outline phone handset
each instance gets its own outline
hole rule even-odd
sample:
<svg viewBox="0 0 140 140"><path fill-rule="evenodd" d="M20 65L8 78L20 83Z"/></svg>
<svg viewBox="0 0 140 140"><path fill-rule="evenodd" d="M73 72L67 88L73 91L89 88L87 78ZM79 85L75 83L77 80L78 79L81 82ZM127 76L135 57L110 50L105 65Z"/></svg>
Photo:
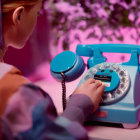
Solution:
<svg viewBox="0 0 140 140"><path fill-rule="evenodd" d="M80 56L76 54L71 51L65 51L59 54L54 57L51 63L51 67L50 68L52 76L58 81L62 83L62 98L63 110L65 109L66 105L66 89L65 82L69 82L74 80L78 78L84 71L85 69L85 65L83 60Z"/></svg>
<svg viewBox="0 0 140 140"><path fill-rule="evenodd" d="M127 53L131 54L130 60L127 62L121 64L124 65L137 66L139 67L139 71L140 73L139 60L140 51L140 47L139 45L125 44L93 44L83 45L81 44L77 46L77 48L76 53L80 56L86 56L90 57L88 61L88 66L89 68L95 66L95 65L106 61L106 59L102 54L103 52L118 53Z"/></svg>

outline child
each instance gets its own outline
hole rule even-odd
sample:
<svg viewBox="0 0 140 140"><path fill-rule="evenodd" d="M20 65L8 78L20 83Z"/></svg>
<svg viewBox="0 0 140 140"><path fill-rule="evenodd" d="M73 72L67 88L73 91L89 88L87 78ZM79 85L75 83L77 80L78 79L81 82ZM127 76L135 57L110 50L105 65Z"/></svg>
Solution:
<svg viewBox="0 0 140 140"><path fill-rule="evenodd" d="M20 70L10 65L4 63L2 58L9 45L18 49L22 48L30 35L36 23L37 17L41 7L42 7L42 0L1 0L1 15L2 15L1 19L2 31L0 29L0 37L2 37L0 43L0 88L0 139L7 140L65 140L73 140L77 139L81 140L88 139L87 133L83 126L81 125L89 114L96 110L102 98L104 91L105 87L99 80L89 79L75 90L64 112L58 117L56 110L52 101L48 94L46 93L40 88L30 82L29 80L22 76Z"/></svg>

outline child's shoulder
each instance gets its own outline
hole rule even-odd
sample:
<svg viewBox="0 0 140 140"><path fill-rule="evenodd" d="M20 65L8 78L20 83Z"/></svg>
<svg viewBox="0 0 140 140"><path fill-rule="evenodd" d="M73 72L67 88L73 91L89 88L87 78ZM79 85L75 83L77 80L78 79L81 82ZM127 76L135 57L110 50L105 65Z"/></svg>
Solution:
<svg viewBox="0 0 140 140"><path fill-rule="evenodd" d="M15 67L11 65L4 63L0 63L0 107L1 105L0 110L0 114L4 111L2 110L6 107L4 107L7 103L9 99L19 88L21 86L29 82L23 75L22 77L21 71Z"/></svg>
<svg viewBox="0 0 140 140"><path fill-rule="evenodd" d="M13 66L5 63L0 62L0 79L8 72L13 68L15 68Z"/></svg>
<svg viewBox="0 0 140 140"><path fill-rule="evenodd" d="M28 82L30 82L23 76L22 75L21 71L17 68L11 65L4 63L0 63L0 87L1 89L2 85L5 86L12 85L13 88L13 85L19 85L24 84Z"/></svg>

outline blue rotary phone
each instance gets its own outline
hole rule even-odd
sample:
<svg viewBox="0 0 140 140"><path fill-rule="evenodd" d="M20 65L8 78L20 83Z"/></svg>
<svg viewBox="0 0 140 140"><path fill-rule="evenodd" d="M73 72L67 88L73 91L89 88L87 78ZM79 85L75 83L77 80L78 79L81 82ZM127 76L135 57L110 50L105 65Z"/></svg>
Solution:
<svg viewBox="0 0 140 140"><path fill-rule="evenodd" d="M80 81L78 86L82 84L86 80L90 78L101 80L105 85L105 94L103 95L103 99L100 105L98 110L93 114L88 117L88 120L95 121L104 122L117 123L121 123L124 128L137 128L140 120L140 67L139 63L140 47L139 45L121 44L92 44L88 45L78 45L77 47L76 54L70 51L65 51L59 54L52 60L51 65L51 73L53 77L59 81L67 82L72 81L79 77L83 73L85 68L85 64L80 56L85 56L89 57L88 62L88 69ZM131 53L130 61L126 62L118 64L119 63L112 63L106 62L106 58L102 54L103 52L118 53ZM63 101L64 101L65 96L64 94Z"/></svg>

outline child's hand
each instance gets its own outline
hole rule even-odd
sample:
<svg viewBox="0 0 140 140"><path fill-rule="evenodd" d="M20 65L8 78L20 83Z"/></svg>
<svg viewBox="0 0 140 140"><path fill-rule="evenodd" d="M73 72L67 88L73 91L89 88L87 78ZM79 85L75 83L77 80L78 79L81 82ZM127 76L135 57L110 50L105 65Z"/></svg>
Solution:
<svg viewBox="0 0 140 140"><path fill-rule="evenodd" d="M92 101L94 105L94 111L98 108L99 104L102 99L103 93L104 95L105 86L101 81L93 79L89 79L87 80L83 83L77 88L76 89L73 93L74 94L84 94L88 96Z"/></svg>

